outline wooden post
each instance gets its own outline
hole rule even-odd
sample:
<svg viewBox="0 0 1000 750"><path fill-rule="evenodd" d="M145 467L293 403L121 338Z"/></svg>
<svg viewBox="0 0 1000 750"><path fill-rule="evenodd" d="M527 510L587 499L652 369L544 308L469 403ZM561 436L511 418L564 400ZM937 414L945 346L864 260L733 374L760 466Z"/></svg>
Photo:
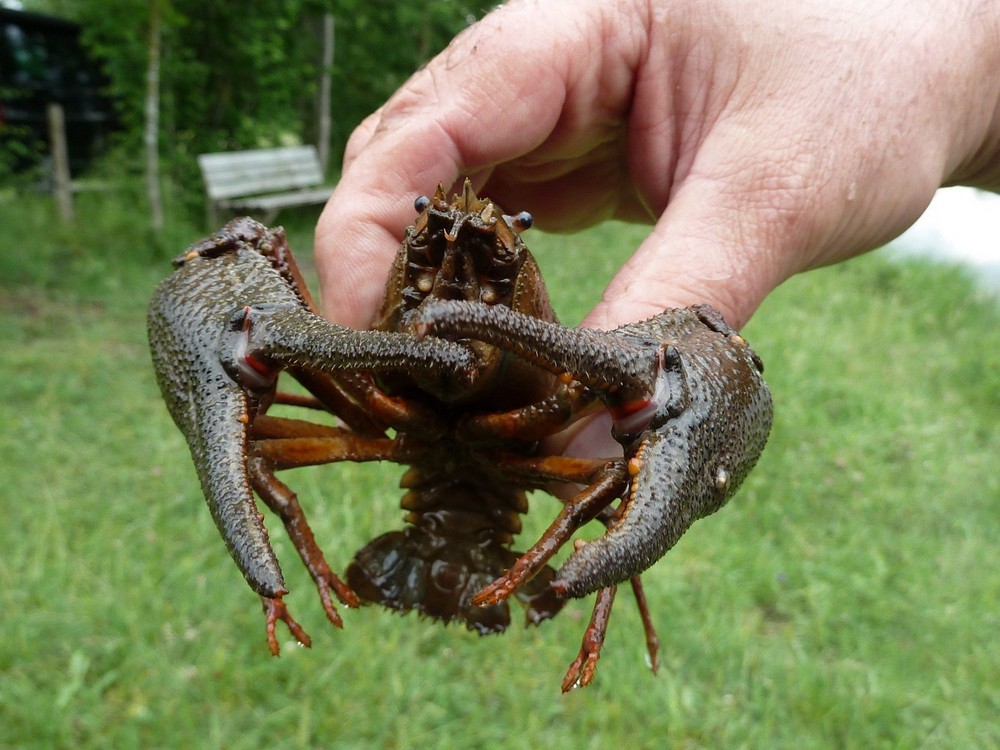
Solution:
<svg viewBox="0 0 1000 750"><path fill-rule="evenodd" d="M73 205L72 192L63 107L57 103L50 103L47 108L53 177L53 188L61 220L68 222L73 220Z"/></svg>
<svg viewBox="0 0 1000 750"><path fill-rule="evenodd" d="M334 16L330 13L325 13L323 19L323 48L320 83L317 107L318 113L317 136L317 148L318 156L322 170L326 175L329 159L331 120L331 89L332 69L334 53L334 35L335 31Z"/></svg>

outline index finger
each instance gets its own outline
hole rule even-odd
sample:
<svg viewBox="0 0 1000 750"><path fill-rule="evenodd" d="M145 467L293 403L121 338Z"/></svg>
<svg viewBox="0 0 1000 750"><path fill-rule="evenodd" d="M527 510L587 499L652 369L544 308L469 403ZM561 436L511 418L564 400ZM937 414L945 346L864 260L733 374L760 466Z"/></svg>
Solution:
<svg viewBox="0 0 1000 750"><path fill-rule="evenodd" d="M566 98L569 60L555 53L543 38L554 25L538 17L554 11L517 4L502 7L458 36L448 48L408 80L399 91L352 135L341 180L321 215L316 231L316 260L323 292L323 311L331 320L354 327L367 327L375 314L402 231L413 219L413 198L432 191L439 182L450 188L461 177L470 176L477 190L488 179L493 165L527 154L544 142L559 121ZM531 13L531 24L525 24L524 15Z"/></svg>
<svg viewBox="0 0 1000 750"><path fill-rule="evenodd" d="M596 1L540 4L515 1L502 6L455 38L446 49L419 71L352 137L342 177L316 228L316 252L326 314L337 322L361 328L371 323L403 228L413 219L412 199L433 190L439 182L450 188L467 175L478 192L499 166L530 154L534 162L574 163L606 135L594 132L627 111L632 67L642 48L642 24L629 22L629 33L609 34L609 14L619 17L614 7ZM537 170L519 181L518 190L538 179Z"/></svg>

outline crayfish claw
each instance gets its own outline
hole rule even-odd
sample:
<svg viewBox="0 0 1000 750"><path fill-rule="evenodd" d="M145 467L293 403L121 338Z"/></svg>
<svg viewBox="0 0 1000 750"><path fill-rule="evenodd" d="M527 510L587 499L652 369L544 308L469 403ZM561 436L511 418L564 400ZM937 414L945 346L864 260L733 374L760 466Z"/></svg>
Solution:
<svg viewBox="0 0 1000 750"><path fill-rule="evenodd" d="M304 647L311 647L311 638L301 626L290 614L283 600L279 597L270 598L262 596L261 600L266 620L266 636L269 649L273 656L280 656L280 648L276 635L276 625L279 620L283 621L296 641Z"/></svg>
<svg viewBox="0 0 1000 750"><path fill-rule="evenodd" d="M575 552L560 569L556 584L564 595L577 597L638 575L663 556L695 521L716 512L726 503L755 464L767 440L772 420L772 398L744 339L722 333L716 320L711 327L702 320L708 313L702 308L672 311L618 330L637 341L643 336L660 343L658 385L649 396L651 409L642 409L643 420L636 422L628 415L617 414L617 393L605 396L616 423L616 436L623 445L630 478L629 488L609 525L608 533Z"/></svg>

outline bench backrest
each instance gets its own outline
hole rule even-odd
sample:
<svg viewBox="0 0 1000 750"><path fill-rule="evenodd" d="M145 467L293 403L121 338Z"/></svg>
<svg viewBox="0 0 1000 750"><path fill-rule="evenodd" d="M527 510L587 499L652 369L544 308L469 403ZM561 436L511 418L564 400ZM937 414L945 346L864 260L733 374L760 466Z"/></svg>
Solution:
<svg viewBox="0 0 1000 750"><path fill-rule="evenodd" d="M323 176L316 150L314 146L300 146L283 148L203 154L197 157L209 198L213 200L262 194L298 188L310 187L322 184Z"/></svg>

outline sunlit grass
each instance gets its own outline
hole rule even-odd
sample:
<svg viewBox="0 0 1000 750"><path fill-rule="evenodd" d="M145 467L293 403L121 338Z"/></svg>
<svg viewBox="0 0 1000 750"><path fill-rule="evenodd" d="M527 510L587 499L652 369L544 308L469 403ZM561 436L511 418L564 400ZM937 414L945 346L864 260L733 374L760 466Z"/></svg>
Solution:
<svg viewBox="0 0 1000 750"><path fill-rule="evenodd" d="M562 697L558 683L577 649L591 602L574 602L553 622L488 638L369 608L344 614L347 628L337 632L325 622L310 583L276 522L268 521L292 591L288 603L315 640L311 651L285 643L280 660L267 655L257 599L244 584L210 521L183 443L159 401L144 345L144 306L155 280L170 271L168 259L201 230L180 224L153 244L124 203L83 204L76 230L60 229L39 198L0 203L0 352L0 581L0 747L323 747L327 748L640 747L988 747L1000 744L1000 654L995 633L1000 632L1000 394L999 313L959 272L922 263L895 263L873 256L797 278L774 293L745 332L764 360L777 407L773 437L758 468L726 510L698 524L644 579L663 644L659 676L645 669L641 625L625 590L620 597L594 687ZM340 466L289 473L331 563L341 570L365 540L400 523L396 466ZM561 317L575 323L598 297L605 281L641 238L641 229L609 225L577 238L532 237ZM553 512L554 502L536 494L527 526L536 534ZM309 245L308 220L292 225L294 246Z"/></svg>

